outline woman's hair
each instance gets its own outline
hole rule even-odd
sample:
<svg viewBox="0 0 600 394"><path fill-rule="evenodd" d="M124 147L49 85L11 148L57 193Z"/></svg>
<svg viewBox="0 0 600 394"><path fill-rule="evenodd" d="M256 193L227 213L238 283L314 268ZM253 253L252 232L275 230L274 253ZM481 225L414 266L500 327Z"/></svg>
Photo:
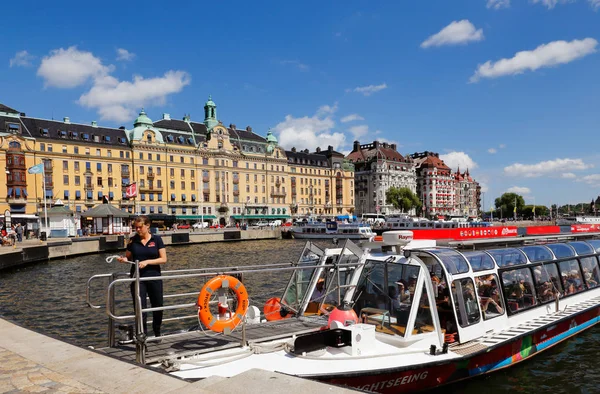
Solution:
<svg viewBox="0 0 600 394"><path fill-rule="evenodd" d="M139 223L141 223L144 225L150 226L150 221L149 217L145 215L141 215L141 216L136 217L133 222L134 226Z"/></svg>

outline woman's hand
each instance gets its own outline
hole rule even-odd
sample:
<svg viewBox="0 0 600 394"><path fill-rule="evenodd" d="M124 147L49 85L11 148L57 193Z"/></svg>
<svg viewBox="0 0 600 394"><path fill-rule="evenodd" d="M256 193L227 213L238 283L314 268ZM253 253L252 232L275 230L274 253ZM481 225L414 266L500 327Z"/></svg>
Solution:
<svg viewBox="0 0 600 394"><path fill-rule="evenodd" d="M148 265L148 262L146 261L140 261L138 264L139 268L142 269Z"/></svg>
<svg viewBox="0 0 600 394"><path fill-rule="evenodd" d="M117 261L119 261L121 263L125 263L127 262L127 258L124 256L119 256L117 257Z"/></svg>

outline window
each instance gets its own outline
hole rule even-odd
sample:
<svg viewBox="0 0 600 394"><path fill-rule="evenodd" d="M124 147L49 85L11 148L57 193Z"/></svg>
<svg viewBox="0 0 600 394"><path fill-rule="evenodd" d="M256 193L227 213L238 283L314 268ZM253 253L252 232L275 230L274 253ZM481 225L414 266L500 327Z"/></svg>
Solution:
<svg viewBox="0 0 600 394"><path fill-rule="evenodd" d="M79 154L79 147L75 146L74 148L74 152L75 154Z"/></svg>
<svg viewBox="0 0 600 394"><path fill-rule="evenodd" d="M182 181L181 184L181 189L185 189L185 181Z"/></svg>
<svg viewBox="0 0 600 394"><path fill-rule="evenodd" d="M107 155L108 157L112 157L112 151L111 150L107 150Z"/></svg>
<svg viewBox="0 0 600 394"><path fill-rule="evenodd" d="M579 265L576 260L567 260L559 263L559 269L561 273L562 282L565 296L577 293L584 290L583 282L581 273L579 269Z"/></svg>
<svg viewBox="0 0 600 394"><path fill-rule="evenodd" d="M112 173L112 164L108 163L110 164L107 164L107 169L109 173Z"/></svg>
<svg viewBox="0 0 600 394"><path fill-rule="evenodd" d="M64 145L62 147L62 153L67 153L67 147L68 146Z"/></svg>
<svg viewBox="0 0 600 394"><path fill-rule="evenodd" d="M494 274L480 276L475 278L479 299L481 309L485 320L487 320L504 314L504 305L499 287L498 286L498 277Z"/></svg>
<svg viewBox="0 0 600 394"><path fill-rule="evenodd" d="M63 161L63 170L69 171L68 170L68 161L64 160L66 161Z"/></svg>
<svg viewBox="0 0 600 394"><path fill-rule="evenodd" d="M102 177L97 177L97 185L99 186L103 186Z"/></svg>
<svg viewBox="0 0 600 394"><path fill-rule="evenodd" d="M507 307L512 314L529 308L538 304L534 293L534 285L530 269L528 268L520 268L502 272L502 281L503 291Z"/></svg>
<svg viewBox="0 0 600 394"><path fill-rule="evenodd" d="M185 170L183 169L180 170L180 175L181 177L185 177Z"/></svg>
<svg viewBox="0 0 600 394"><path fill-rule="evenodd" d="M171 168L170 171L170 176L173 177L174 177L174 168Z"/></svg>
<svg viewBox="0 0 600 394"><path fill-rule="evenodd" d="M180 163L184 163L184 157L180 157Z"/></svg>
<svg viewBox="0 0 600 394"><path fill-rule="evenodd" d="M67 175L63 175L63 185L69 185L69 176Z"/></svg>
<svg viewBox="0 0 600 394"><path fill-rule="evenodd" d="M74 178L74 182L76 186L79 186L80 184L80 176L78 175L77 174Z"/></svg>
<svg viewBox="0 0 600 394"><path fill-rule="evenodd" d="M139 170L139 174L142 175L143 175L145 170L144 171L144 166L140 166Z"/></svg>
<svg viewBox="0 0 600 394"><path fill-rule="evenodd" d="M102 171L102 163L97 163L97 171L100 172Z"/></svg>
<svg viewBox="0 0 600 394"><path fill-rule="evenodd" d="M161 175L161 167L157 167L156 169L157 175Z"/></svg>
<svg viewBox="0 0 600 394"><path fill-rule="evenodd" d="M48 152L52 152L53 151L52 144L48 144L47 147Z"/></svg>
<svg viewBox="0 0 600 394"><path fill-rule="evenodd" d="M156 161L160 161L161 160L161 156L162 155L158 154L156 156Z"/></svg>
<svg viewBox="0 0 600 394"><path fill-rule="evenodd" d="M139 159L142 160L143 160L143 154L141 151L139 154Z"/></svg>
<svg viewBox="0 0 600 394"><path fill-rule="evenodd" d="M100 149L96 149L96 156L101 156L101 150Z"/></svg>
<svg viewBox="0 0 600 394"><path fill-rule="evenodd" d="M204 165L208 165L209 163L209 162L208 158L203 158L202 160L202 164Z"/></svg>
<svg viewBox="0 0 600 394"><path fill-rule="evenodd" d="M557 267L555 263L546 263L546 264L537 266L533 270L534 274L535 288L539 302L543 303L555 300L555 294L562 291L562 287L559 279L559 275Z"/></svg>
<svg viewBox="0 0 600 394"><path fill-rule="evenodd" d="M452 284L452 291L457 317L458 315L458 322L462 328L480 322L480 317L479 306L477 302L473 281L469 278L455 280Z"/></svg>
<svg viewBox="0 0 600 394"><path fill-rule="evenodd" d="M600 274L599 269L598 262L596 257L586 257L580 259L585 281L588 288L592 288L597 287L600 282Z"/></svg>
<svg viewBox="0 0 600 394"><path fill-rule="evenodd" d="M88 148L85 149L85 154L88 155L90 155L90 149Z"/></svg>

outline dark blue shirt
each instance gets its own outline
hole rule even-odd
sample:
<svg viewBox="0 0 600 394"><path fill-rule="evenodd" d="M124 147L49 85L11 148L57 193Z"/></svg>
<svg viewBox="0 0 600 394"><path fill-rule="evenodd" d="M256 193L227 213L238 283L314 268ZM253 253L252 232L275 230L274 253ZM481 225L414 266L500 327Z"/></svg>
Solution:
<svg viewBox="0 0 600 394"><path fill-rule="evenodd" d="M165 248L162 238L158 235L152 234L145 246L141 241L141 237L137 234L130 239L126 249L131 253L131 261L142 261L159 258L159 250ZM151 276L159 276L161 271L160 265L152 264L140 269L140 277ZM133 278L135 271L135 266L131 266L130 274Z"/></svg>

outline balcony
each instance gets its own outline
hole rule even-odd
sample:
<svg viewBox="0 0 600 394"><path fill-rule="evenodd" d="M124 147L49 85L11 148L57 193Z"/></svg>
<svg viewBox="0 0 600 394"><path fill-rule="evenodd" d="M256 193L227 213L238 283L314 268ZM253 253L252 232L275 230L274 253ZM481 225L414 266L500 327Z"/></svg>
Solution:
<svg viewBox="0 0 600 394"><path fill-rule="evenodd" d="M202 180L204 183L209 183L210 179L209 180L209 176L204 176L203 175Z"/></svg>
<svg viewBox="0 0 600 394"><path fill-rule="evenodd" d="M123 200L119 200L118 204L121 206L133 206L135 205L135 201L133 200L129 200L121 199Z"/></svg>
<svg viewBox="0 0 600 394"><path fill-rule="evenodd" d="M94 191L94 185L92 184L85 184L84 186L84 190L87 192L88 191Z"/></svg>
<svg viewBox="0 0 600 394"><path fill-rule="evenodd" d="M127 178L130 176L130 171L128 170L122 170L121 172L121 176Z"/></svg>
<svg viewBox="0 0 600 394"><path fill-rule="evenodd" d="M154 179L155 177L155 173L153 172L148 172L147 174L147 178L150 179Z"/></svg>
<svg viewBox="0 0 600 394"><path fill-rule="evenodd" d="M188 201L168 201L168 203L167 203L169 207L198 207L199 203L200 202Z"/></svg>
<svg viewBox="0 0 600 394"><path fill-rule="evenodd" d="M233 190L233 195L235 196L239 196L240 193L239 190Z"/></svg>
<svg viewBox="0 0 600 394"><path fill-rule="evenodd" d="M239 178L233 178L232 183L235 184L239 184Z"/></svg>
<svg viewBox="0 0 600 394"><path fill-rule="evenodd" d="M271 193L271 197L282 197L284 198L288 195L287 194L286 192L278 191L274 191Z"/></svg>
<svg viewBox="0 0 600 394"><path fill-rule="evenodd" d="M158 193L162 193L164 188L155 186L151 186L145 185L147 186L140 186L139 189L140 192Z"/></svg>
<svg viewBox="0 0 600 394"><path fill-rule="evenodd" d="M24 205L27 203L27 199L22 197L17 198L11 197L7 197L6 200L7 203L11 205Z"/></svg>
<svg viewBox="0 0 600 394"><path fill-rule="evenodd" d="M278 178L278 180L276 180L275 185L276 187L280 187L281 186L281 182Z"/></svg>

